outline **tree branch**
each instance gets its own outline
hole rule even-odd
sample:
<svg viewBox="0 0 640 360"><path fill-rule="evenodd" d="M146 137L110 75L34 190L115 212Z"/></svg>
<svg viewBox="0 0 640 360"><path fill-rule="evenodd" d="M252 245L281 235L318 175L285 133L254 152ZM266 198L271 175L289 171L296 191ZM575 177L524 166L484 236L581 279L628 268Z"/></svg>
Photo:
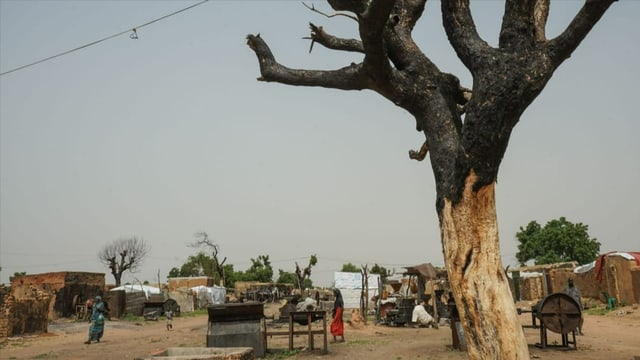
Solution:
<svg viewBox="0 0 640 360"><path fill-rule="evenodd" d="M537 42L542 42L546 41L546 25L548 18L549 12L550 0L538 0L534 6L534 17L533 15L534 24L535 38Z"/></svg>
<svg viewBox="0 0 640 360"><path fill-rule="evenodd" d="M513 49L533 46L537 42L545 41L545 28L548 15L549 5L549 0L506 0L502 26L499 39L499 47Z"/></svg>
<svg viewBox="0 0 640 360"><path fill-rule="evenodd" d="M366 10L367 6L368 0L326 0L335 11L348 11L359 15Z"/></svg>
<svg viewBox="0 0 640 360"><path fill-rule="evenodd" d="M409 150L409 158L413 160L421 161L424 160L428 152L428 144L426 140L425 141L419 151L411 150Z"/></svg>
<svg viewBox="0 0 640 360"><path fill-rule="evenodd" d="M327 71L290 69L278 63L266 43L259 35L247 35L247 43L251 49L255 52L260 64L261 77L257 79L261 81L284 83L283 84L302 86L315 86L345 90L359 90L371 88L362 73L363 73L362 65L353 63L349 66L337 70Z"/></svg>
<svg viewBox="0 0 640 360"><path fill-rule="evenodd" d="M334 50L339 50L343 51L364 53L364 49L361 41L354 39L344 39L336 37L325 32L321 26L319 27L310 22L311 36L304 39L311 39L312 41L309 52L311 52L314 43L316 42L327 48Z"/></svg>
<svg viewBox="0 0 640 360"><path fill-rule="evenodd" d="M500 30L500 38L499 45L501 49L521 49L529 47L535 44L535 33L534 12L537 4L545 0L505 0L504 15L502 18L502 27Z"/></svg>
<svg viewBox="0 0 640 360"><path fill-rule="evenodd" d="M384 29L394 4L396 0L371 0L368 7L360 17L360 23L359 30L365 51L365 58L363 62L364 67L370 76L374 77L375 81L384 83L384 86L388 85L391 75L391 69L385 44L383 38Z"/></svg>
<svg viewBox="0 0 640 360"><path fill-rule="evenodd" d="M393 9L385 33L385 44L387 48L388 56L398 71L418 72L422 69L432 74L435 74L440 72L415 43L412 37L412 32L416 23L423 13L426 0L406 0Z"/></svg>
<svg viewBox="0 0 640 360"><path fill-rule="evenodd" d="M460 59L465 65L469 69L473 72L477 65L482 62L485 53L492 48L478 35L469 7L469 0L442 0L441 5L443 20L443 25L447 34L449 41Z"/></svg>
<svg viewBox="0 0 640 360"><path fill-rule="evenodd" d="M316 9L312 3L311 6L310 6L303 2L302 4L310 10L314 12L318 13L328 18L330 18L338 16L343 16L351 19L355 21L358 21L357 17L347 14L341 13L327 14L321 11Z"/></svg>
<svg viewBox="0 0 640 360"><path fill-rule="evenodd" d="M563 33L558 36L547 43L551 58L557 66L569 57L598 21L615 0L586 0L584 5L568 26Z"/></svg>

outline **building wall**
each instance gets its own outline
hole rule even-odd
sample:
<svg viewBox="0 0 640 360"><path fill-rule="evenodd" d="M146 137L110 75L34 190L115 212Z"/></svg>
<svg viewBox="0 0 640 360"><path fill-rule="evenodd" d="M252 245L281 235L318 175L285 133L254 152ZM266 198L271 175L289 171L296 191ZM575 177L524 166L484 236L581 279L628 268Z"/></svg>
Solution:
<svg viewBox="0 0 640 360"><path fill-rule="evenodd" d="M630 269L631 276L635 302L636 304L640 304L640 266L636 266Z"/></svg>
<svg viewBox="0 0 640 360"><path fill-rule="evenodd" d="M63 317L68 317L75 314L74 303L82 303L87 299L93 298L97 295L104 295L105 277L103 273L74 272L54 272L40 274L26 275L12 278L11 283L11 294L18 300L30 296L34 288L49 295L50 300L48 313L50 319L57 319Z"/></svg>
<svg viewBox="0 0 640 360"><path fill-rule="evenodd" d="M168 278L168 289L170 292L180 288L189 288L199 286L213 287L214 283L214 279L211 277L202 276L200 277L184 277Z"/></svg>
<svg viewBox="0 0 640 360"><path fill-rule="evenodd" d="M144 292L130 292L126 294L126 298L125 302L126 306L124 313L127 314L137 316L143 316L145 302L147 301L146 296Z"/></svg>
<svg viewBox="0 0 640 360"><path fill-rule="evenodd" d="M631 272L631 268L637 267L636 266L635 260L629 260L619 256L606 256L603 270L606 289L610 296L615 297L619 303L633 304L635 301L634 291Z"/></svg>
<svg viewBox="0 0 640 360"><path fill-rule="evenodd" d="M46 333L48 329L49 317L49 306L51 298L48 293L32 288L30 292L25 291L19 299L10 294L5 294L0 305L0 339L17 335L36 333Z"/></svg>
<svg viewBox="0 0 640 360"><path fill-rule="evenodd" d="M180 311L183 313L192 312L196 309L196 297L194 293L189 290L181 289L179 290L172 291L168 293L170 299L174 299L180 307Z"/></svg>
<svg viewBox="0 0 640 360"><path fill-rule="evenodd" d="M543 280L543 276L537 277L519 278L520 300L532 300L541 299L545 297L544 291ZM510 280L510 285L514 286L513 285Z"/></svg>
<svg viewBox="0 0 640 360"><path fill-rule="evenodd" d="M10 326L11 322L14 299L9 292L9 289L3 285L0 284L0 340L14 335L13 334L12 327Z"/></svg>

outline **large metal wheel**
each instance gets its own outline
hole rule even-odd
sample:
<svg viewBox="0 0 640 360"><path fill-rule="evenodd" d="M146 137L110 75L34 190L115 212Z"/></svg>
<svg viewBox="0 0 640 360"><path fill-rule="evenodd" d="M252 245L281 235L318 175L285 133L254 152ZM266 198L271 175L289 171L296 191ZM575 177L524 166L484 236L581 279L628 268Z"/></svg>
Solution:
<svg viewBox="0 0 640 360"><path fill-rule="evenodd" d="M577 328L581 319L581 312L580 305L570 296L563 293L555 293L548 296L540 303L538 311L538 316L541 322L547 329L560 334L568 334Z"/></svg>

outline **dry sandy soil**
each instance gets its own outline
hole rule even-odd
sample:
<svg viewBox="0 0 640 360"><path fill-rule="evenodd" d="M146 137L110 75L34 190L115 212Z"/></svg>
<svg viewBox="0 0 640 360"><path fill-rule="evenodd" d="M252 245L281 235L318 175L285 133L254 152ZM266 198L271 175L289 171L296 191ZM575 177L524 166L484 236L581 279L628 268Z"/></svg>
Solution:
<svg viewBox="0 0 640 360"><path fill-rule="evenodd" d="M129 359L142 358L167 347L206 346L207 315L173 318L173 331L166 331L164 320L135 322L114 320L106 322L104 338L101 343L83 344L87 336L88 324L68 321L58 321L50 325L48 334L10 338L0 344L0 359ZM346 325L345 343L330 343L328 355L321 355L318 349L310 351L306 348L307 340L305 336L295 337L294 345L299 351L286 354L281 353L288 345L287 336L268 338L268 350L276 352L268 355L267 359L281 359L288 355L287 359L371 359L375 360L434 359L467 359L466 354L451 349L451 330L443 325L439 329L383 326L371 324L358 328ZM635 360L640 357L640 309L627 307L617 316L615 311L605 315L585 315L584 335L577 338L578 350L562 350L555 348L540 349L533 345L540 341L538 329L525 328L532 359ZM549 343L561 341L559 334L549 333ZM521 320L524 325L531 325L530 314L523 314ZM322 336L315 336L316 348L321 348ZM267 307L264 312L274 311Z"/></svg>

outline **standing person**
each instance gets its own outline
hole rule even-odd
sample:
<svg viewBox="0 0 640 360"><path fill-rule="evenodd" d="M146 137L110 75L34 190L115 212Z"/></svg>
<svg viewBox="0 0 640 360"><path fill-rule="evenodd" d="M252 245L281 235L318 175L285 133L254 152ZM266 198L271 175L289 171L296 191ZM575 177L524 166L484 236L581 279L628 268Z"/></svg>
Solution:
<svg viewBox="0 0 640 360"><path fill-rule="evenodd" d="M581 294L579 288L574 285L574 280L571 278L569 278L567 287L565 290L565 294L566 294L572 297L578 304L581 311L581 316L580 321L578 325L578 334L580 335L584 335L582 331L582 327L584 319L583 320L582 312L583 308L581 298Z"/></svg>
<svg viewBox="0 0 640 360"><path fill-rule="evenodd" d="M344 304L343 299L341 293L339 289L333 289L334 295L335 297L334 306L332 310L332 314L333 318L330 327L331 334L333 335L334 342L337 342L337 336L340 336L341 338L340 342L344 342L344 333L343 312Z"/></svg>
<svg viewBox="0 0 640 360"><path fill-rule="evenodd" d="M105 307L100 296L96 296L95 302L92 307L92 314L90 318L92 325L90 326L88 339L84 344L91 344L91 341L95 340L99 343L102 336L103 336L104 330L105 319L104 314Z"/></svg>
<svg viewBox="0 0 640 360"><path fill-rule="evenodd" d="M166 324L167 330L172 330L172 323L173 313L170 308L169 310L165 312L166 320Z"/></svg>

